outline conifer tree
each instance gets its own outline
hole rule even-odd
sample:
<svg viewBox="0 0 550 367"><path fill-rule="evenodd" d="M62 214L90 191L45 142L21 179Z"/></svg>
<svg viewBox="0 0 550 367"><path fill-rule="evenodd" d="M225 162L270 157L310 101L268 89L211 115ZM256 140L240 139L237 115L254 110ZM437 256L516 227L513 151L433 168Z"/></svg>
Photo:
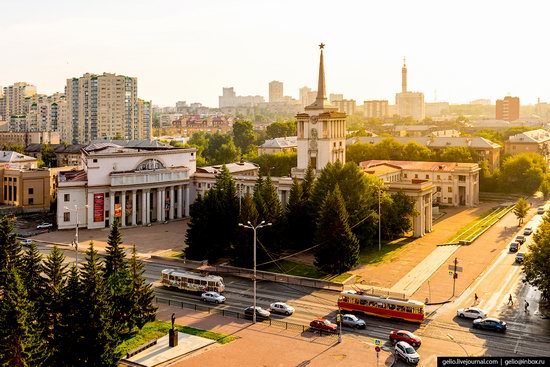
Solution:
<svg viewBox="0 0 550 367"><path fill-rule="evenodd" d="M264 187L264 183L263 176L259 175L254 188L253 201L254 199L255 206L258 213L259 218L265 218L266 211L265 204L263 198Z"/></svg>
<svg viewBox="0 0 550 367"><path fill-rule="evenodd" d="M131 307L132 305L131 316L129 323L129 329L131 330L136 325L140 330L147 322L155 320L157 308L154 304L155 296L152 284L146 282L143 275L144 271L143 263L137 259L135 244L132 250L132 255L129 266L132 276Z"/></svg>
<svg viewBox="0 0 550 367"><path fill-rule="evenodd" d="M82 344L79 348L85 361L84 365L94 367L111 366L115 366L118 361L118 357L115 350L120 340L118 340L120 331L113 322L113 310L103 278L104 269L98 257L97 251L93 247L93 243L90 243L90 247L86 253L86 261L83 266L81 275L82 304L86 306L81 308L80 312L82 323L85 327L85 331L83 335Z"/></svg>
<svg viewBox="0 0 550 367"><path fill-rule="evenodd" d="M328 192L322 204L316 234L315 232L314 245L318 246L315 252L315 266L322 271L331 274L340 274L352 268L358 262L359 256L359 242L351 230L348 223L348 216L342 196L338 185L336 185L334 191Z"/></svg>
<svg viewBox="0 0 550 367"><path fill-rule="evenodd" d="M41 297L40 314L40 321L42 332L42 336L46 343L48 350L46 362L45 364L49 366L61 366L66 352L62 339L62 333L67 330L63 328L62 322L64 309L63 308L64 301L63 296L63 291L67 282L67 264L64 264L65 258L64 254L55 245L43 264L43 293Z"/></svg>
<svg viewBox="0 0 550 367"><path fill-rule="evenodd" d="M200 194L195 201L190 206L190 219L188 223L188 228L186 232L186 243L185 256L191 259L204 259L207 253L207 245L210 232L208 229L208 214L206 211L206 206L203 198Z"/></svg>
<svg viewBox="0 0 550 367"><path fill-rule="evenodd" d="M3 278L8 274L3 270L8 270L14 267L20 269L21 265L21 245L13 231L13 220L7 216L1 216L0 219L0 291L7 281Z"/></svg>
<svg viewBox="0 0 550 367"><path fill-rule="evenodd" d="M41 296L43 289L43 283L41 275L43 270L42 261L42 255L38 252L36 244L31 243L27 249L23 253L21 264L21 279L26 290L29 301L30 301L36 304Z"/></svg>
<svg viewBox="0 0 550 367"><path fill-rule="evenodd" d="M45 353L44 343L40 339L37 324L32 316L34 304L28 300L26 290L16 268L12 266L8 269L1 270L4 275L5 282L3 286L0 305L0 366L5 367L38 367L43 366L43 357Z"/></svg>
<svg viewBox="0 0 550 367"><path fill-rule="evenodd" d="M118 216L113 222L110 233L108 237L106 249L104 278L106 279L113 274L115 274L127 268L126 261L125 263L126 256L124 248L122 246L122 238L120 230L121 225Z"/></svg>
<svg viewBox="0 0 550 367"><path fill-rule="evenodd" d="M62 307L61 322L59 326L60 331L59 335L59 341L63 348L61 355L57 354L52 355L52 358L58 359L59 366L66 367L82 366L85 365L87 353L81 353L82 346L85 341L85 335L87 332L87 327L85 319L83 315L83 310L88 306L84 303L82 295L83 293L79 270L74 264L70 270L66 284L62 289Z"/></svg>
<svg viewBox="0 0 550 367"><path fill-rule="evenodd" d="M233 263L237 266L251 268L253 265L253 240L250 230L245 230L241 228L233 249ZM239 223L246 224L249 222L253 225L258 224L258 212L256 209L255 203L250 194L246 194L244 198L242 199L240 219Z"/></svg>
<svg viewBox="0 0 550 367"><path fill-rule="evenodd" d="M305 232L303 225L303 220L307 210L306 203L303 198L302 186L297 179L294 179L289 195L289 199L285 209L285 233L286 241L293 249L303 248L304 243L303 239Z"/></svg>

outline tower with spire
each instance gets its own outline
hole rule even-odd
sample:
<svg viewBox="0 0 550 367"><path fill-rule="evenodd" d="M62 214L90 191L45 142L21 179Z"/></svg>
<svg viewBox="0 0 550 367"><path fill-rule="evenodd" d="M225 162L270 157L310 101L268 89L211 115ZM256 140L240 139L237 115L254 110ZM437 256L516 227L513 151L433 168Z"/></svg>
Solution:
<svg viewBox="0 0 550 367"><path fill-rule="evenodd" d="M407 73L406 60L404 56L403 60L402 75L402 93L406 93L407 91Z"/></svg>
<svg viewBox="0 0 550 367"><path fill-rule="evenodd" d="M338 161L345 163L346 113L338 112L338 108L331 105L327 98L326 91L323 50L325 46L322 42L319 46L320 50L318 85L316 100L310 105L306 106L304 113L300 113L296 116L297 122L297 154L298 158L297 167L293 169L293 176L297 177L301 177L309 165L318 172L328 164Z"/></svg>
<svg viewBox="0 0 550 367"><path fill-rule="evenodd" d="M411 92L407 90L407 69L405 57L403 59L403 64L401 72L402 74L402 92L396 94L396 107L398 115L404 118L411 117L415 120L420 121L425 118L425 113L424 94L420 92Z"/></svg>

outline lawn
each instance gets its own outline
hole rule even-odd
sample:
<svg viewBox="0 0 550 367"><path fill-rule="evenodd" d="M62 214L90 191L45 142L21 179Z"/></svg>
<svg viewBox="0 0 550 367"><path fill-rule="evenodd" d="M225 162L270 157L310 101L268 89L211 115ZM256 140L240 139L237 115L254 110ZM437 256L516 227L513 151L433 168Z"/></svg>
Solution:
<svg viewBox="0 0 550 367"><path fill-rule="evenodd" d="M470 240L474 239L477 235L481 233L498 221L500 217L509 211L514 207L512 205L507 207L498 207L492 208L488 210L481 214L478 218L459 230L455 235L449 239L448 243L454 243L460 240Z"/></svg>
<svg viewBox="0 0 550 367"><path fill-rule="evenodd" d="M337 275L333 275L324 273L319 271L316 267L309 265L288 260L281 260L262 270L277 273L281 273L296 276L306 277L311 278L331 281L336 282L342 282L353 274L348 273L344 273Z"/></svg>
<svg viewBox="0 0 550 367"><path fill-rule="evenodd" d="M117 351L124 356L130 351L154 339L157 339L168 334L168 330L172 327L170 322L156 320L158 321L148 322L138 333L129 334L126 340L118 346ZM180 326L176 325L176 327L180 332L213 340L221 344L226 344L236 339L236 337L204 330L194 328L186 326Z"/></svg>
<svg viewBox="0 0 550 367"><path fill-rule="evenodd" d="M405 247L405 245L409 243L415 238L403 237L390 242L382 242L381 251L378 250L378 246L372 247L368 247L362 250L360 254L359 264L366 265L371 264L375 264L388 261L395 256L401 252Z"/></svg>

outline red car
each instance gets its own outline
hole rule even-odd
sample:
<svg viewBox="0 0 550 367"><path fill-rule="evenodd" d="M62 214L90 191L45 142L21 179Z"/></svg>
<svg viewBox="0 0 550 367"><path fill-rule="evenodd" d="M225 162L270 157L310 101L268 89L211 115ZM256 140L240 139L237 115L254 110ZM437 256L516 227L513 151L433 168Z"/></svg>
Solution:
<svg viewBox="0 0 550 367"><path fill-rule="evenodd" d="M315 329L320 330L332 332L336 332L337 328L337 325L333 323L326 319L316 319L312 321L311 320L310 327L311 327Z"/></svg>
<svg viewBox="0 0 550 367"><path fill-rule="evenodd" d="M408 331L402 330L392 330L390 333L389 338L391 342L395 344L396 343L400 341L403 341L409 344L415 348L417 348L421 345L422 341L421 338Z"/></svg>

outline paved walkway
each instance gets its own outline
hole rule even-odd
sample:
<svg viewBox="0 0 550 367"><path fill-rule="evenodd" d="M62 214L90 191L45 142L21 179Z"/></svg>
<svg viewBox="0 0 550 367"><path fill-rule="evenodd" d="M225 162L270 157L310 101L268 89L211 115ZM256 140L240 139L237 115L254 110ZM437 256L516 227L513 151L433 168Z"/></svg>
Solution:
<svg viewBox="0 0 550 367"><path fill-rule="evenodd" d="M438 244L446 243L462 228L491 208L497 206L497 203L482 203L477 207L469 208L459 207L441 209L448 213L434 224L432 232L421 238L416 239L407 244L394 255L379 264L375 264L365 265L351 271L351 273L359 275L366 284L378 287L390 289L395 286L397 288L414 289L416 283L413 284L410 279L401 280L408 275L414 268L433 253L438 248ZM441 249L427 261L438 260L439 264L436 262L431 265L426 265L425 269L437 269L446 253L449 249Z"/></svg>
<svg viewBox="0 0 550 367"><path fill-rule="evenodd" d="M254 325L247 321L207 314L165 305L160 305L158 319L168 321L174 312L176 316L176 323L201 329L213 331L238 337L235 341L223 345L217 344L204 349L170 365L172 367L195 367L213 366L236 367L254 367L263 366L267 367L338 366L376 366L376 354L373 344L361 341L352 336L344 335L343 342L338 345L336 336L320 336L313 333L280 329L276 327L259 324ZM391 366L393 358L389 352L380 351L380 366Z"/></svg>

